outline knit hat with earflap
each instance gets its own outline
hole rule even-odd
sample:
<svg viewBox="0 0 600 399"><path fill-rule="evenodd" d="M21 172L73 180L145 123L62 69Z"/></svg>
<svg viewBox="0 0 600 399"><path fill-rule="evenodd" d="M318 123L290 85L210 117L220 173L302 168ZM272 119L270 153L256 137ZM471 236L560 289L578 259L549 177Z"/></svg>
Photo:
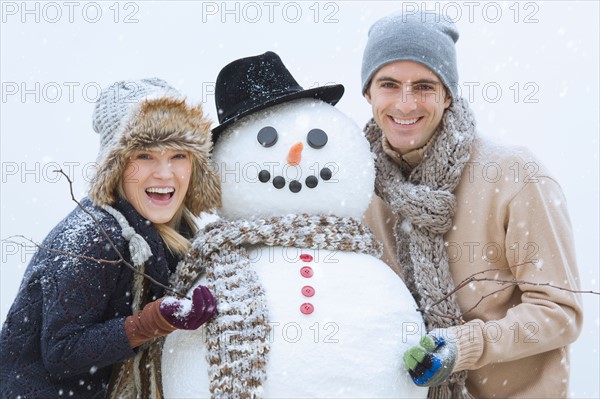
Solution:
<svg viewBox="0 0 600 399"><path fill-rule="evenodd" d="M97 160L97 173L91 184L89 196L98 206L114 204L117 198L117 188L121 181L129 156L136 150L157 150L170 149L188 151L192 160L192 174L184 205L195 215L220 206L221 198L218 174L209 166L209 156L212 146L210 130L211 121L204 117L202 105L189 105L179 92L162 79L152 78L133 81L120 81L103 90L96 103L93 115L93 128L100 136L100 148Z"/></svg>
<svg viewBox="0 0 600 399"><path fill-rule="evenodd" d="M403 13L395 13L382 18L375 22L369 30L368 39L363 55L361 75L362 87L362 93L365 93L373 77L380 68L387 64L399 61L411 61L419 63L429 68L439 77L451 94L453 99L458 99L458 71L456 57L455 44L459 37L459 33L454 24L444 16L436 13L407 10Z"/></svg>

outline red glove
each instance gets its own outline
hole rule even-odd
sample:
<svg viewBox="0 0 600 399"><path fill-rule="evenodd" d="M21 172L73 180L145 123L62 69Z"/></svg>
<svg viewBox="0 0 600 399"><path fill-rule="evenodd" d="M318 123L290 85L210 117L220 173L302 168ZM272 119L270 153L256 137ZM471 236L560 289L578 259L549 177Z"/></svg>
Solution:
<svg viewBox="0 0 600 399"><path fill-rule="evenodd" d="M169 323L179 329L190 330L195 330L214 316L216 309L216 300L210 292L207 287L199 286L193 291L192 300L186 299L178 299L174 297L164 297L160 305L160 313Z"/></svg>
<svg viewBox="0 0 600 399"><path fill-rule="evenodd" d="M150 339L166 335L177 329L195 330L211 318L216 313L216 302L213 296L205 286L199 286L193 291L192 300L186 299L178 299L174 297L165 297L149 303L138 314L127 317L125 321L125 331L132 348L139 346Z"/></svg>

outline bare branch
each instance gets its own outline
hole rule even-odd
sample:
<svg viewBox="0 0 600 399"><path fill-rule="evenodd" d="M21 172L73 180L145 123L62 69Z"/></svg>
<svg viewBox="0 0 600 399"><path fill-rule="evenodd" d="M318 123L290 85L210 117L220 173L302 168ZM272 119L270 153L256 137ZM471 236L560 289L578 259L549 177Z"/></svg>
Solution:
<svg viewBox="0 0 600 399"><path fill-rule="evenodd" d="M468 277L456 285L454 289L449 292L437 301L430 305L430 308L438 305L445 301L461 289L468 285L472 282L476 280L476 276L487 273L492 272L505 271L514 268L522 266L532 262L527 262L523 263L517 264L511 267L503 268L497 268L489 269L477 272L472 274ZM454 318L454 316L444 316L449 317Z"/></svg>
<svg viewBox="0 0 600 399"><path fill-rule="evenodd" d="M525 285L540 286L549 287L568 292L575 293L584 293L591 294L600 295L600 292L589 290L575 290L548 283L524 281L525 280L504 280L493 278L477 278L473 281L489 281L496 282L500 284Z"/></svg>
<svg viewBox="0 0 600 399"><path fill-rule="evenodd" d="M426 312L437 316L460 321L464 324L463 316L472 311L485 299L498 293L516 285L525 285L549 287L573 293L589 294L600 295L600 292L589 290L575 290L559 286L551 283L533 282L513 279L507 280L489 277L477 277L486 273L510 270L533 262L525 262L504 268L497 268L485 270L474 273L456 285L454 289L432 304L426 309L418 308L422 312ZM474 282L481 282L486 281L495 282L504 286L503 287L484 295L470 308L462 313L460 317L453 316L440 313L431 309L445 301L457 292L463 288Z"/></svg>
<svg viewBox="0 0 600 399"><path fill-rule="evenodd" d="M506 285L503 287L494 291L482 296L473 306L461 314L464 315L472 311L484 300L488 297L495 295L498 293L510 288L516 284L508 284L510 285Z"/></svg>
<svg viewBox="0 0 600 399"><path fill-rule="evenodd" d="M426 312L426 313L440 317L449 319L457 321L460 325L465 323L464 319L460 316L453 316L448 314L444 314L437 311L431 309L425 310L424 310L420 308L418 310L422 312Z"/></svg>
<svg viewBox="0 0 600 399"><path fill-rule="evenodd" d="M55 253L86 260L96 262L102 264L118 264L122 260L110 260L98 259L90 257L83 255L76 254L61 250L43 247L43 246L33 241L33 240L22 235L14 235L7 238L8 239L3 239L2 242L10 243L18 245L23 248L26 244L10 240L12 238L20 238L29 242L38 248L47 251L51 253Z"/></svg>

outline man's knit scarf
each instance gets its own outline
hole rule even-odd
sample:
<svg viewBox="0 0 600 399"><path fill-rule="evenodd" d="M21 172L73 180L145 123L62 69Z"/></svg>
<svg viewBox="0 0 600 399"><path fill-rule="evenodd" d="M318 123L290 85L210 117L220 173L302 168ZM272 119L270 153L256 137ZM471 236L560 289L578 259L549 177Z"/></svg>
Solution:
<svg viewBox="0 0 600 399"><path fill-rule="evenodd" d="M402 269L405 282L420 307L428 330L448 327L461 322L461 311L453 295L434 307L435 302L441 299L455 288L449 267L444 235L452 226L456 203L453 192L459 183L464 166L470 157L471 147L475 134L475 119L466 101L460 97L445 111L440 126L433 136L420 164L411 170L408 166L396 163L382 150L382 131L372 119L365 128L365 134L376 157L376 173L375 191L390 207L397 217L394 232L397 243L398 261ZM429 389L429 398L468 398L472 397L465 388L466 370L452 375L441 385Z"/></svg>
<svg viewBox="0 0 600 399"><path fill-rule="evenodd" d="M266 377L265 367L269 350L268 337L270 331L269 318L264 289L248 257L247 248L256 245L293 247L310 250L353 251L380 257L381 245L374 238L370 231L356 219L302 214L251 220L219 221L207 226L204 232L196 238L185 260L181 262L171 282L173 287L180 292L186 292L193 287L201 275L206 274L208 287L215 296L217 303L217 315L206 324L207 336L209 387L212 398L260 398L263 394L262 386Z"/></svg>

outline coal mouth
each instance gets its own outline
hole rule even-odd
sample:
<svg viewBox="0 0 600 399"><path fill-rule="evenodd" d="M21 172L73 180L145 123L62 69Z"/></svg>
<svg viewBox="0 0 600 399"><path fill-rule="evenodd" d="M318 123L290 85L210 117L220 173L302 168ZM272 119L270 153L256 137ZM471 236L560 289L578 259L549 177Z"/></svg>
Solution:
<svg viewBox="0 0 600 399"><path fill-rule="evenodd" d="M292 193L297 193L301 191L304 186L308 187L309 189L313 189L317 187L319 183L319 177L311 175L304 180L304 184L298 180L291 180L287 185L289 189ZM276 176L271 179L271 173L266 170L261 170L258 175L259 182L266 183L271 182L276 189L283 189L286 185L286 179L282 176ZM322 181L326 181L331 179L332 175L332 172L329 168L325 167L320 170L319 175Z"/></svg>

